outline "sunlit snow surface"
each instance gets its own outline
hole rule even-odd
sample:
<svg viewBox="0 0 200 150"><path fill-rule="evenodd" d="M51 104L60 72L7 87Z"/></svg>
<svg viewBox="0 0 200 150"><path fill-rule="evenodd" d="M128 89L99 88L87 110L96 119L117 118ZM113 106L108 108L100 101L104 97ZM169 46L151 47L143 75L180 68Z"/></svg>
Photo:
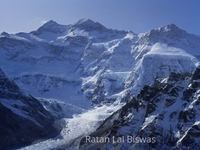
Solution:
<svg viewBox="0 0 200 150"><path fill-rule="evenodd" d="M97 129L101 123L115 111L119 109L123 106L123 105L124 104L117 101L116 102L110 105L104 105L100 107L96 107L81 114L75 115L71 118L63 118L60 122L64 127L58 136L54 137L56 138L49 139L45 141L22 148L19 150L45 150L54 149L62 147L63 148L64 147L67 149L71 149L75 150L78 149L77 144L80 139L85 136L88 135Z"/></svg>
<svg viewBox="0 0 200 150"><path fill-rule="evenodd" d="M74 150L73 143L74 139L87 135L95 130L103 120L123 105L118 102L126 92L136 96L144 86L152 84L156 78L166 78L172 73L193 72L199 64L200 52L200 48L199 37L189 34L173 26L168 26L139 35L126 31L119 31L106 28L98 23L95 23L89 20L82 20L70 25L60 25L53 21L49 22L37 30L30 33L21 33L14 35L3 33L0 36L0 42L4 43L4 46L0 47L0 66L22 89L35 97L40 97L45 99L57 99L63 101L62 105L65 111L62 114L66 113L64 118L61 122L64 127L58 137L23 148L29 150L33 149L38 150L51 149L70 146ZM96 107L90 110L91 101L94 101L103 94L108 99L116 102L111 105L108 104L101 107ZM146 119L143 128L152 121L156 114ZM50 104L53 100L48 100Z"/></svg>

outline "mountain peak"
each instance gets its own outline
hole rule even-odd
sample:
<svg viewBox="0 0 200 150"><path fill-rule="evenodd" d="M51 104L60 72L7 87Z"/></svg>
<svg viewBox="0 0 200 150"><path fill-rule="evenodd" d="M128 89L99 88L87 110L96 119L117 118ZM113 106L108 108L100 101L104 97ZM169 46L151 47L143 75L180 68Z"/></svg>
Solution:
<svg viewBox="0 0 200 150"><path fill-rule="evenodd" d="M60 25L58 23L52 20L51 20L47 22L42 26L44 27L55 26Z"/></svg>
<svg viewBox="0 0 200 150"><path fill-rule="evenodd" d="M92 21L94 20L86 19L82 19L78 21L71 25L73 26L73 27L88 31L95 30L102 30L107 28L105 27L101 24L97 22Z"/></svg>
<svg viewBox="0 0 200 150"><path fill-rule="evenodd" d="M2 32L0 35L3 36L8 36L10 35L6 32Z"/></svg>
<svg viewBox="0 0 200 150"><path fill-rule="evenodd" d="M161 33L165 33L167 37L168 36L170 38L181 38L186 37L184 36L188 33L186 31L180 28L174 24L170 24L165 26L161 28L159 28L159 29Z"/></svg>
<svg viewBox="0 0 200 150"><path fill-rule="evenodd" d="M38 29L36 31L30 32L33 33L35 35L39 35L44 32L55 33L53 34L57 33L61 33L65 32L68 28L69 27L65 25L61 25L56 22L52 20L51 20L47 22Z"/></svg>
<svg viewBox="0 0 200 150"><path fill-rule="evenodd" d="M95 24L95 22L93 20L89 19L84 18L86 19L81 19L74 23L74 24L81 25L91 24Z"/></svg>
<svg viewBox="0 0 200 150"><path fill-rule="evenodd" d="M183 30L179 28L179 27L172 23L173 24L169 24L163 27L162 28L166 31L176 31L187 32Z"/></svg>
<svg viewBox="0 0 200 150"><path fill-rule="evenodd" d="M186 31L181 29L177 26L174 24L169 24L165 26L157 29L153 29L146 35L151 36L160 36L164 37L165 36L171 38L181 38L186 37L184 36L188 33Z"/></svg>

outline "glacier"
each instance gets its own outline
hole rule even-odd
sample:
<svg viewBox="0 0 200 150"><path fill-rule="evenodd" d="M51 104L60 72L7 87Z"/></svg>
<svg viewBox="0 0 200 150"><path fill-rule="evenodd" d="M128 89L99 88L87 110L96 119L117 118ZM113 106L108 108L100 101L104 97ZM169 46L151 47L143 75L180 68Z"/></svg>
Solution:
<svg viewBox="0 0 200 150"><path fill-rule="evenodd" d="M173 24L167 25L157 29L153 29L146 33L136 34L131 31L121 31L107 28L99 23L88 19L83 19L69 25L61 25L51 20L36 30L29 33L25 33L9 34L5 32L1 33L0 38L0 66L20 88L38 99L45 109L52 113L59 121L62 127L60 134L56 137L40 143L37 143L21 149L52 149L60 148L78 149L82 138L87 135L97 132L100 126L106 122L112 115L117 114L110 122L118 119L117 112L128 104L134 98L139 101L138 97L145 87L157 84L166 86L172 82L170 78L172 74L187 75L188 80L184 79L186 84L180 79L180 84L185 87L181 90L187 90L189 83L189 79L200 64L200 37L186 32ZM134 136L141 130L148 130L149 127L159 115L161 106L166 107L163 101L159 106L155 108L155 112L146 112L150 116L144 116L145 108L138 112L131 108L132 112L124 116L127 122L135 122L129 127L122 127L122 129L115 131L121 134L128 134L132 131ZM175 102L169 99L169 104L173 103L173 107L165 110L170 112L182 103L183 91ZM181 143L185 135L174 129L175 134ZM170 130L168 126L164 127L168 122L168 118L170 114L166 114L166 119L162 125L166 131ZM198 93L189 107L191 110L198 97ZM141 100L140 105L146 105L148 102ZM115 146L107 144L108 149L112 149ZM199 118L196 118L194 125L198 124ZM9 107L1 99L1 103ZM128 129L133 126L135 131ZM74 132L77 128L80 132ZM120 149L128 145L123 145ZM141 117L144 119L142 123ZM188 132L191 129L187 128Z"/></svg>

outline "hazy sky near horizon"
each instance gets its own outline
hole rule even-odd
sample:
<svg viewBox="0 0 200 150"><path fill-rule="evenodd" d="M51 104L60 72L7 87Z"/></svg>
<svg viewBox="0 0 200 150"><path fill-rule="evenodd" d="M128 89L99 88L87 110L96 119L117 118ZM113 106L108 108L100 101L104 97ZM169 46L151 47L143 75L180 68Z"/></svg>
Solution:
<svg viewBox="0 0 200 150"><path fill-rule="evenodd" d="M0 32L4 31L10 33L25 32L29 32L35 30L41 26L41 25L50 20L53 20L60 24L64 24L66 25L71 24L81 19L86 18L91 19L98 22L102 24L108 28L123 30L131 30L135 33L147 32L152 29L157 28L173 23L190 33L200 35L200 0L27 0L0 0Z"/></svg>

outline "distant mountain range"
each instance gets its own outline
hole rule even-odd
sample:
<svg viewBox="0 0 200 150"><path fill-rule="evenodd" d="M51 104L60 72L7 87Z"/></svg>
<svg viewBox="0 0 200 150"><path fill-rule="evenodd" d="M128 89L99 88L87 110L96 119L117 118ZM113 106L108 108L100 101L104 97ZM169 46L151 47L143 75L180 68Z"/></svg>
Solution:
<svg viewBox="0 0 200 150"><path fill-rule="evenodd" d="M47 141L36 144L38 150L43 148L45 142L48 149L89 149L93 150L98 149L114 149L125 150L132 149L136 150L143 149L196 149L200 148L200 117L199 113L200 105L199 101L200 93L200 37L189 33L179 28L175 24L170 24L160 28L152 30L146 33L136 34L131 31L122 31L109 29L100 24L89 19L83 19L69 25L61 25L52 20L46 23L38 29L29 33L25 33L9 34L5 32L1 33L0 38L0 111L2 115L0 124L1 132L0 137L3 141L0 146L4 147L33 142L37 139L46 139L56 135L61 131L59 135L65 142L61 140L57 144L53 138L54 144ZM100 143L99 141L89 142L86 136L95 137L101 137L109 141ZM62 126L62 130L54 123L61 119L65 122ZM75 128L80 128L80 132L70 137ZM81 122L76 122L76 126L69 126L70 123L74 123L78 117ZM123 136L123 141L113 142ZM34 144L26 149L35 149ZM84 122L84 115L87 116L88 121ZM87 128L88 123L92 124L91 128ZM127 141L128 138L132 138L133 142Z"/></svg>

